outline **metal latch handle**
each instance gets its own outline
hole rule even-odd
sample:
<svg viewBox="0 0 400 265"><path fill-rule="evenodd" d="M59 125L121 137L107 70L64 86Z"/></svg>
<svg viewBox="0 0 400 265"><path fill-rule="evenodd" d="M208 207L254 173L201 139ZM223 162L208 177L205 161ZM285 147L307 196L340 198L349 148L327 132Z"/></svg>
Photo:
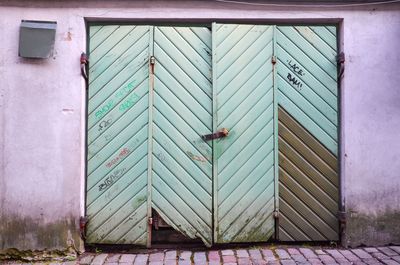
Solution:
<svg viewBox="0 0 400 265"><path fill-rule="evenodd" d="M222 138L228 136L229 132L228 129L224 128L221 129L221 130L212 134L202 135L201 137L204 141L213 140L218 138Z"/></svg>

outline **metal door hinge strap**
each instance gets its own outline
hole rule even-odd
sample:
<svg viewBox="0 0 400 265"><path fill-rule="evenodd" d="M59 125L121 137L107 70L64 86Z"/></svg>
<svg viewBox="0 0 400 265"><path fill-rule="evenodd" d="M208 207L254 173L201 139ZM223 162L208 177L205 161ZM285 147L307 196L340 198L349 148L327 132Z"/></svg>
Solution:
<svg viewBox="0 0 400 265"><path fill-rule="evenodd" d="M338 75L339 79L341 79L344 73L345 56L344 52L341 52L337 57L337 62L339 66L339 71Z"/></svg>
<svg viewBox="0 0 400 265"><path fill-rule="evenodd" d="M87 67L89 62L88 59L87 55L83 52L81 54L80 60L80 64L81 74L84 79L85 79L86 85L86 89L88 89L87 80L88 82Z"/></svg>

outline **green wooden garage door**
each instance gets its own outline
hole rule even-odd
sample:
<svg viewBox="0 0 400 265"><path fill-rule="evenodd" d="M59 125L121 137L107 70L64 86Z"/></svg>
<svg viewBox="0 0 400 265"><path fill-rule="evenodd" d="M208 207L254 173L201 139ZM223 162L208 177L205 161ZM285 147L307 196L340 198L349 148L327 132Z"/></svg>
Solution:
<svg viewBox="0 0 400 265"><path fill-rule="evenodd" d="M214 115L214 132L226 128L229 132L229 136L214 141L214 199L215 243L267 241L274 232L274 222L273 213L275 208L274 199L275 189L274 172L274 117L273 66L271 62L273 54L273 26L220 24L214 24L213 31Z"/></svg>
<svg viewBox="0 0 400 265"><path fill-rule="evenodd" d="M147 241L147 191L148 121L149 73L148 69L150 26L95 26L90 28L90 39L89 43L90 60L89 75L87 141L88 146L87 163L87 188L86 213L89 219L87 230L87 243L96 243L137 244L145 245Z"/></svg>
<svg viewBox="0 0 400 265"><path fill-rule="evenodd" d="M155 60L154 73L153 150L152 205L167 223L190 238L201 238L207 246L212 244L212 143L203 141L201 136L212 132L212 115L211 50L211 31L205 27L155 27L154 34L154 54Z"/></svg>
<svg viewBox="0 0 400 265"><path fill-rule="evenodd" d="M280 208L279 237L283 240L337 240L338 175L337 171L338 121L336 66L336 38L334 27L283 27L256 25L215 24L211 27L90 26L89 50L90 54L88 105L87 208L88 219L87 243L148 244L148 219L152 210L156 211L168 224L190 238L200 238L207 246L216 243L267 241L276 231L273 213ZM229 132L227 136L212 140L203 140L204 135L210 136L224 129ZM277 200L279 171L279 200Z"/></svg>

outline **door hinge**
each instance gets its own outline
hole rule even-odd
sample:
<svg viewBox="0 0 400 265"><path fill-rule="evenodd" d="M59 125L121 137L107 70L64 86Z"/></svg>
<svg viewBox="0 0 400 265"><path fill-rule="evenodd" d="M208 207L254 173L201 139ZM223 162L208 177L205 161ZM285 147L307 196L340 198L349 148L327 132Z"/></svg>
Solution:
<svg viewBox="0 0 400 265"><path fill-rule="evenodd" d="M151 218L148 218L148 224L152 225L153 223L153 218L149 217Z"/></svg>
<svg viewBox="0 0 400 265"><path fill-rule="evenodd" d="M338 211L338 218L340 223L345 224L347 220L347 213L344 211Z"/></svg>
<svg viewBox="0 0 400 265"><path fill-rule="evenodd" d="M81 216L79 220L80 235L83 240L85 240L86 231L86 227L88 222L88 217L84 216Z"/></svg>
<svg viewBox="0 0 400 265"><path fill-rule="evenodd" d="M280 214L278 210L275 210L273 213L273 215L275 219L279 219Z"/></svg>
<svg viewBox="0 0 400 265"><path fill-rule="evenodd" d="M272 64L275 64L277 61L277 57L276 56L272 56L271 59Z"/></svg>
<svg viewBox="0 0 400 265"><path fill-rule="evenodd" d="M345 56L344 52L341 52L337 57L337 61L339 69L338 73L339 81L340 83L340 79L343 77L345 64Z"/></svg>
<svg viewBox="0 0 400 265"><path fill-rule="evenodd" d="M155 61L155 57L153 56L152 55L149 59L150 66L151 72L151 74L154 74L154 69Z"/></svg>

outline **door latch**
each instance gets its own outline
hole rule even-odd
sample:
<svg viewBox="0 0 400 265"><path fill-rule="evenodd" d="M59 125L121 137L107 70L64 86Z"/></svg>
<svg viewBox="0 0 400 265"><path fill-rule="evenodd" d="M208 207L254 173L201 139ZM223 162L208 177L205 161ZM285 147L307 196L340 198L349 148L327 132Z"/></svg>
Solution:
<svg viewBox="0 0 400 265"><path fill-rule="evenodd" d="M222 128L221 130L212 134L202 135L201 137L204 141L213 140L218 138L222 138L228 136L229 132L226 128Z"/></svg>

